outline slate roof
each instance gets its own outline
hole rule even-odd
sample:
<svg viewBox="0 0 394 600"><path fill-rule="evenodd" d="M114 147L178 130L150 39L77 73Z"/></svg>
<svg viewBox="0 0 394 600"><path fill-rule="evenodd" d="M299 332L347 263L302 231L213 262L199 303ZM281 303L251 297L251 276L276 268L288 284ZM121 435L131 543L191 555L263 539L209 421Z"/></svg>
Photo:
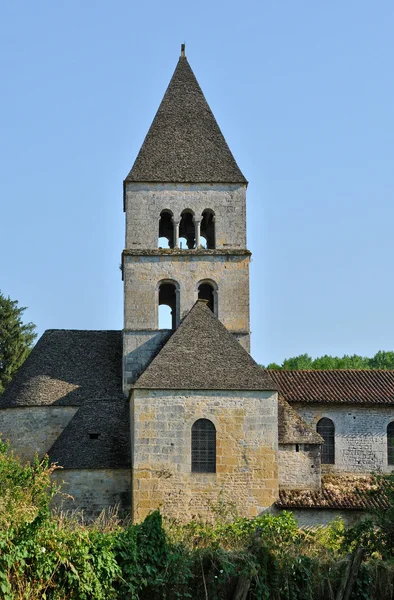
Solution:
<svg viewBox="0 0 394 600"><path fill-rule="evenodd" d="M377 489L371 476L334 476L323 476L321 490L280 490L279 498L275 506L282 509L342 509L365 510L377 508L389 508L390 504L389 500L383 488Z"/></svg>
<svg viewBox="0 0 394 600"><path fill-rule="evenodd" d="M323 438L307 424L293 408L279 394L278 405L278 442L281 444L323 444Z"/></svg>
<svg viewBox="0 0 394 600"><path fill-rule="evenodd" d="M287 370L269 370L269 375L275 382L279 390L288 402L339 404L394 404L394 370Z"/></svg>
<svg viewBox="0 0 394 600"><path fill-rule="evenodd" d="M165 94L133 166L124 182L150 182L207 183L247 183L236 162L210 109L186 57L181 56Z"/></svg>
<svg viewBox="0 0 394 600"><path fill-rule="evenodd" d="M275 390L276 388L266 371L262 370L235 338L214 315L203 300L198 300L158 354L135 383L133 388L162 389L228 390Z"/></svg>
<svg viewBox="0 0 394 600"><path fill-rule="evenodd" d="M36 344L27 360L21 367L12 381L0 397L0 408L42 405L80 405L90 400L96 401L113 398L123 398L122 389L122 331L51 330L47 330Z"/></svg>
<svg viewBox="0 0 394 600"><path fill-rule="evenodd" d="M129 402L123 399L119 400L89 402L80 408L54 443L48 453L51 462L57 462L60 466L71 469L130 468L130 435ZM97 439L89 437L98 435Z"/></svg>

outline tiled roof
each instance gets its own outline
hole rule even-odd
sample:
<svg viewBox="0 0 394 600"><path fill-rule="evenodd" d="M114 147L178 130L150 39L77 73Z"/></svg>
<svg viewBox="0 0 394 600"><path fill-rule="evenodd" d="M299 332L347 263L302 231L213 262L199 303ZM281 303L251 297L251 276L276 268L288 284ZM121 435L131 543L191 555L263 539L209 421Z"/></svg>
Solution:
<svg viewBox="0 0 394 600"><path fill-rule="evenodd" d="M174 333L133 386L134 388L159 389L222 390L276 390L275 386L268 374L262 370L243 347L215 316L203 300L198 300Z"/></svg>
<svg viewBox="0 0 394 600"><path fill-rule="evenodd" d="M81 405L90 400L95 401L114 398L123 398L122 389L122 331L51 330L47 330L43 335L0 398L0 408L20 406L51 405Z"/></svg>
<svg viewBox="0 0 394 600"><path fill-rule="evenodd" d="M64 468L77 469L129 468L131 458L130 441L129 402L124 399L106 401L96 401L88 403L80 408L54 443L48 453L50 460L57 463Z"/></svg>
<svg viewBox="0 0 394 600"><path fill-rule="evenodd" d="M269 375L275 382L278 388L288 402L316 403L394 404L394 370L268 370Z"/></svg>
<svg viewBox="0 0 394 600"><path fill-rule="evenodd" d="M371 476L331 476L322 476L322 489L317 491L309 490L280 490L279 499L275 504L278 508L291 510L300 508L321 509L345 509L362 510L378 508L388 508L390 505L387 496L381 488L378 493L370 495L370 491L376 490L376 484Z"/></svg>
<svg viewBox="0 0 394 600"><path fill-rule="evenodd" d="M124 182L144 182L213 183L247 183L236 162L210 109L186 57L181 56L165 94L133 166Z"/></svg>
<svg viewBox="0 0 394 600"><path fill-rule="evenodd" d="M305 422L295 410L279 395L278 406L278 442L281 444L323 444L323 438Z"/></svg>

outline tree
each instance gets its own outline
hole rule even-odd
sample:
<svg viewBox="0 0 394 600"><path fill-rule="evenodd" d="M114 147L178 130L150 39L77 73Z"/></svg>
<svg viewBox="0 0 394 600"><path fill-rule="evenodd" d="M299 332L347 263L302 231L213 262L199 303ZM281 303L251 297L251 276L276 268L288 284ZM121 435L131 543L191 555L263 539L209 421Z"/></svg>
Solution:
<svg viewBox="0 0 394 600"><path fill-rule="evenodd" d="M313 359L307 354L303 354L293 358L285 359L281 365L274 363L268 365L267 369L285 370L320 369L318 370L341 369L382 369L380 370L394 369L394 352L388 351L379 351L371 358L363 357L359 355L345 355L342 357L335 357L327 355Z"/></svg>
<svg viewBox="0 0 394 600"><path fill-rule="evenodd" d="M17 371L29 354L36 335L35 330L35 326L32 322L25 324L22 321L22 316L27 307L18 307L18 301L7 298L0 292L0 394L2 393Z"/></svg>

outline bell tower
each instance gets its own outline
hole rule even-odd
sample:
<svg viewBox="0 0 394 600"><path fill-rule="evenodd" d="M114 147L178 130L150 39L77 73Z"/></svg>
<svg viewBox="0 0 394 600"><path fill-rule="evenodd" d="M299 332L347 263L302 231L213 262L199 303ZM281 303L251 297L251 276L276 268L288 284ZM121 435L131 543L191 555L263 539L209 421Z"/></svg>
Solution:
<svg viewBox="0 0 394 600"><path fill-rule="evenodd" d="M123 382L125 394L170 335L171 331L159 328L159 305L170 306L173 331L198 299L205 299L215 315L249 352L250 346L249 307L249 271L250 253L246 247L246 194L247 182L240 170L225 140L188 62L183 44L180 58L162 101L133 166L124 182L124 208L126 215L126 239L122 259L124 287Z"/></svg>

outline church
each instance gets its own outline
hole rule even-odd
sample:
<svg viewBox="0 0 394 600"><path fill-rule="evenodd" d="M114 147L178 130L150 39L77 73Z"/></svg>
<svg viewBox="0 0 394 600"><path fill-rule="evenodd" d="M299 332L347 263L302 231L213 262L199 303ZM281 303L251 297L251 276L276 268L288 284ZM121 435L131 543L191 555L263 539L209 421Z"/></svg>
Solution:
<svg viewBox="0 0 394 600"><path fill-rule="evenodd" d="M62 468L53 473L67 495L59 499L65 509L81 509L88 517L114 505L130 512L137 522L157 508L176 519L209 518L220 501L232 505L239 515L253 517L265 511L293 510L301 524L325 523L339 513L350 522L368 507L369 472L390 472L394 467L394 371L270 371L262 369L250 355L249 266L251 256L246 239L246 180L228 146L185 55L183 44L179 61L139 153L123 185L123 206L126 218L125 248L122 254L122 276L124 284L124 326L122 331L46 330L0 399L0 431L23 461L46 455ZM159 308L167 306L172 318L167 329L160 328Z"/></svg>

